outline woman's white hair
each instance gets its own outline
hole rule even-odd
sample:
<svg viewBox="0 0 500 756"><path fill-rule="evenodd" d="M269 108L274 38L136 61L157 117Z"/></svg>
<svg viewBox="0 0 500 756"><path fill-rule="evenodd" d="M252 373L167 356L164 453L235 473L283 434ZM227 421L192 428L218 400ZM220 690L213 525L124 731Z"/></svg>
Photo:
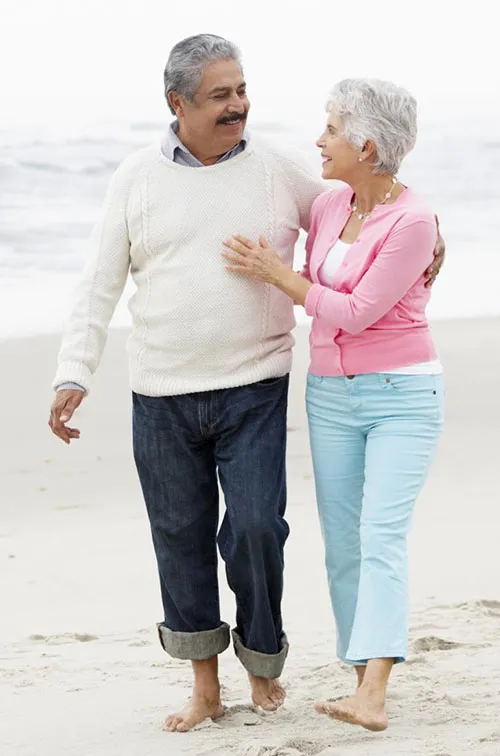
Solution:
<svg viewBox="0 0 500 756"><path fill-rule="evenodd" d="M368 140L372 140L376 146L376 153L373 164L374 174L396 174L403 159L414 147L417 134L417 104L415 98L406 90L390 82L374 79L345 79L336 84L328 100L326 110L342 117L345 137L356 149L362 149Z"/></svg>

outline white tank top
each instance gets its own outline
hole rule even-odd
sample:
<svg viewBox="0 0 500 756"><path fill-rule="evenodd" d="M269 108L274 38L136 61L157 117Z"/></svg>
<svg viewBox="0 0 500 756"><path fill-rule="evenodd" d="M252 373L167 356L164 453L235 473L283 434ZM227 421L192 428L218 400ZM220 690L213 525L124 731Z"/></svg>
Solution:
<svg viewBox="0 0 500 756"><path fill-rule="evenodd" d="M325 286L332 288L333 279L336 272L343 262L348 251L352 245L346 243L339 239L333 245L327 255L318 273L320 283ZM442 365L439 359L414 364L381 372L389 372L393 374L408 374L412 375L419 374L441 374L443 371Z"/></svg>

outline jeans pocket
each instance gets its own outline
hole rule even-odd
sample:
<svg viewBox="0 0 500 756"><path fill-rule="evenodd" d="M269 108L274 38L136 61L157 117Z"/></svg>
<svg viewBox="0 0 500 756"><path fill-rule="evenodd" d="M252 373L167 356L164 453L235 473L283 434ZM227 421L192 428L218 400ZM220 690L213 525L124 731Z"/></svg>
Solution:
<svg viewBox="0 0 500 756"><path fill-rule="evenodd" d="M380 373L379 377L381 389L387 399L392 399L395 407L409 409L438 417L441 423L444 416L444 397L443 376L439 374L408 374Z"/></svg>
<svg viewBox="0 0 500 756"><path fill-rule="evenodd" d="M379 376L382 387L386 390L403 395L413 395L417 393L430 393L437 396L438 388L438 383L439 375L429 374L409 374L387 373L380 373Z"/></svg>

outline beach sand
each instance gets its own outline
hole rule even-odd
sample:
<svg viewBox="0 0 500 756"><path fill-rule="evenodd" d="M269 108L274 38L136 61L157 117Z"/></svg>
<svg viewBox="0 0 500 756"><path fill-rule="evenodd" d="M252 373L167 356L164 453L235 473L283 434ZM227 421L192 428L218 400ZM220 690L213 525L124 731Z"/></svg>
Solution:
<svg viewBox="0 0 500 756"><path fill-rule="evenodd" d="M229 649L220 660L226 716L189 734L162 733L164 715L182 705L190 692L190 665L167 657L156 641L155 624L161 617L161 605L150 534L131 454L130 408L124 332L113 330L91 393L76 416L83 438L68 448L48 432L47 421L59 337L45 336L0 342L1 385L0 622L0 756L302 756L374 756L428 754L434 756L498 756L500 752L500 549L499 440L500 320L437 322L434 331L447 376L447 424L430 478L417 505L411 539L411 651L408 663L395 669L387 702L392 725L385 734L373 734L317 716L312 709L314 699L349 694L354 684L353 672L336 662L333 622L325 579L321 540L316 514L303 399L307 357L307 327L298 328L290 403L288 464L290 537L287 552L284 616L291 649L283 680L288 692L287 704L275 715L265 715L251 709L244 671ZM235 609L221 570L223 618L232 623Z"/></svg>

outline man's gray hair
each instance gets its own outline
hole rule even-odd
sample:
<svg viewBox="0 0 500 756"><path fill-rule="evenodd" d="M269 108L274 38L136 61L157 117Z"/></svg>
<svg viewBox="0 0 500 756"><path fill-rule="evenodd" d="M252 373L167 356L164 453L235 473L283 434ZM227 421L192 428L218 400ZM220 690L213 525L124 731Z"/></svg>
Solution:
<svg viewBox="0 0 500 756"><path fill-rule="evenodd" d="M336 84L327 103L326 110L342 117L345 137L356 149L362 149L367 140L372 140L376 146L376 154L373 164L375 174L396 174L403 159L414 147L417 134L417 104L415 98L406 90L390 82L374 79L346 79Z"/></svg>
<svg viewBox="0 0 500 756"><path fill-rule="evenodd" d="M241 53L235 44L219 36L208 34L201 34L186 38L175 45L171 51L164 72L164 82L165 96L171 112L175 113L167 97L171 91L175 91L182 95L190 103L199 88L204 69L209 64L216 61L234 59L241 66Z"/></svg>

